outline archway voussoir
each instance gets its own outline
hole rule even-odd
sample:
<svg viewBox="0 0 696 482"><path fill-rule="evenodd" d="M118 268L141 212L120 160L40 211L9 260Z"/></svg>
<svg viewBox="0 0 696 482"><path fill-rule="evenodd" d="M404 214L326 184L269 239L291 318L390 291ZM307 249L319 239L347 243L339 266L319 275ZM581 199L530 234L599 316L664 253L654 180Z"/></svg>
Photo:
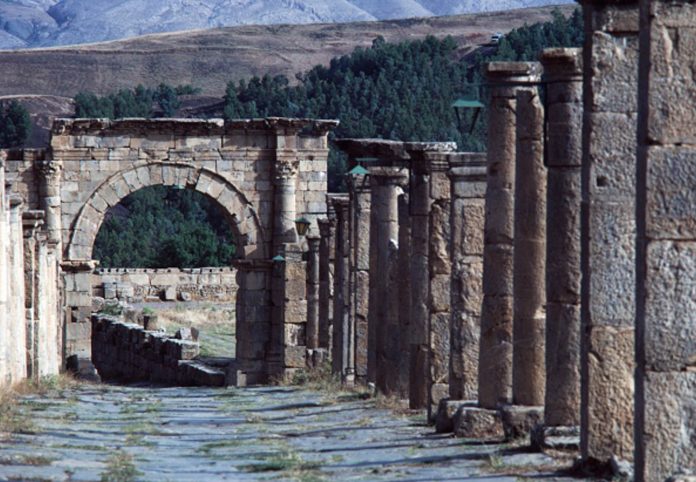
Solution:
<svg viewBox="0 0 696 482"><path fill-rule="evenodd" d="M162 164L162 184L169 186L173 186L176 182L176 174L175 170L176 166L171 164L166 164Z"/></svg>
<svg viewBox="0 0 696 482"><path fill-rule="evenodd" d="M144 186L138 177L136 170L130 170L123 173L123 178L127 184L130 190L130 192L134 192L140 189Z"/></svg>
<svg viewBox="0 0 696 482"><path fill-rule="evenodd" d="M149 178L152 185L159 185L163 184L162 165L161 163L152 163L147 166L149 173Z"/></svg>
<svg viewBox="0 0 696 482"><path fill-rule="evenodd" d="M152 182L150 176L150 171L148 166L141 166L135 170L138 179L142 187L152 186Z"/></svg>

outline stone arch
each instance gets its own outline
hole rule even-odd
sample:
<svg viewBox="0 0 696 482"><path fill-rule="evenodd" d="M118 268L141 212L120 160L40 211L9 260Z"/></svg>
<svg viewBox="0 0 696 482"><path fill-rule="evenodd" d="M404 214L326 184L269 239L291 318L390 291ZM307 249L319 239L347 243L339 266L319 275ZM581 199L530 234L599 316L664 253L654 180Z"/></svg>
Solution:
<svg viewBox="0 0 696 482"><path fill-rule="evenodd" d="M245 258L263 259L268 257L265 235L257 214L247 197L222 175L212 170L184 162L168 162L161 161L136 164L129 168L117 172L100 185L89 197L80 211L71 230L70 241L66 252L69 260L90 260L95 240L107 211L129 195L143 188L157 185L178 186L195 190L216 201L228 216L239 254Z"/></svg>

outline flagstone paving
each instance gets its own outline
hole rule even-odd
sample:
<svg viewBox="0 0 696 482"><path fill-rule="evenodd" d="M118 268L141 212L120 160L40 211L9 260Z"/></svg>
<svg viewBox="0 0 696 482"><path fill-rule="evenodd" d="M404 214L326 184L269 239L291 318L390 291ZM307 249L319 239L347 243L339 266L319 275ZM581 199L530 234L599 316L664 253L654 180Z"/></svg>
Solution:
<svg viewBox="0 0 696 482"><path fill-rule="evenodd" d="M20 410L29 424L21 434L13 434L0 442L0 480L114 480L181 481L258 480L341 481L345 480L454 481L578 480L559 475L558 469L565 464L542 454L535 454L507 445L489 444L437 435L424 423L422 415L403 415L378 407L374 399L364 400L355 394L324 394L297 388L275 387L234 389L129 387L102 385L83 385L51 396L30 396L22 399Z"/></svg>

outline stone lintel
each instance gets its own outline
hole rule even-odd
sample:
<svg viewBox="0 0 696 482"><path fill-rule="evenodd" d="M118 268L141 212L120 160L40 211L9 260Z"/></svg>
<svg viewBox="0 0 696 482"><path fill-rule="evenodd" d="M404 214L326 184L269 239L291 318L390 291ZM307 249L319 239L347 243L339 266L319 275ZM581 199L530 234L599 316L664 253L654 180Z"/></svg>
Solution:
<svg viewBox="0 0 696 482"><path fill-rule="evenodd" d="M348 205L350 204L350 198L343 194L344 195L339 195L328 197L327 195L327 202L331 204L336 212L340 209L348 209Z"/></svg>
<svg viewBox="0 0 696 482"><path fill-rule="evenodd" d="M485 164L483 165L475 165L451 168L448 173L448 176L452 179L456 181L485 182L487 181L487 169Z"/></svg>
<svg viewBox="0 0 696 482"><path fill-rule="evenodd" d="M540 61L543 66L543 78L545 82L564 81L581 81L583 73L583 56L582 49L578 48L549 48L544 50L540 57Z"/></svg>
<svg viewBox="0 0 696 482"><path fill-rule="evenodd" d="M352 160L360 158L372 157L377 158L379 165L391 165L395 166L404 165L412 158L414 152L424 151L441 152L453 152L456 148L456 143L450 142L406 142L390 140L365 138L363 139L339 139L335 141L336 145L342 150L347 153Z"/></svg>

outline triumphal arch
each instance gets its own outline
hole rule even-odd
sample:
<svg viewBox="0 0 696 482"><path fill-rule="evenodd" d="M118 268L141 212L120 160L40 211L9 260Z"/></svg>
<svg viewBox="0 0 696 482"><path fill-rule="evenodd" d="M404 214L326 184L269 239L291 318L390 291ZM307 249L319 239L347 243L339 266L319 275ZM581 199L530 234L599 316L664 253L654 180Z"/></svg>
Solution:
<svg viewBox="0 0 696 482"><path fill-rule="evenodd" d="M108 210L130 194L148 186L163 185L198 191L216 202L223 210L232 229L239 259L235 260L238 286L237 313L237 365L249 382L260 381L304 366L304 341L300 295L289 307L285 289L292 284L292 268L279 260L291 259L299 240L294 220L302 216L311 221L317 234L316 218L326 211L328 132L337 125L336 121L305 119L267 118L250 120L146 119L57 119L53 126L50 148L41 150L7 151L6 172L11 192L23 199L26 211L44 211L44 230L61 255L61 291L63 311L64 355L89 355L92 302L91 276L98 264L91 256L95 238Z"/></svg>

